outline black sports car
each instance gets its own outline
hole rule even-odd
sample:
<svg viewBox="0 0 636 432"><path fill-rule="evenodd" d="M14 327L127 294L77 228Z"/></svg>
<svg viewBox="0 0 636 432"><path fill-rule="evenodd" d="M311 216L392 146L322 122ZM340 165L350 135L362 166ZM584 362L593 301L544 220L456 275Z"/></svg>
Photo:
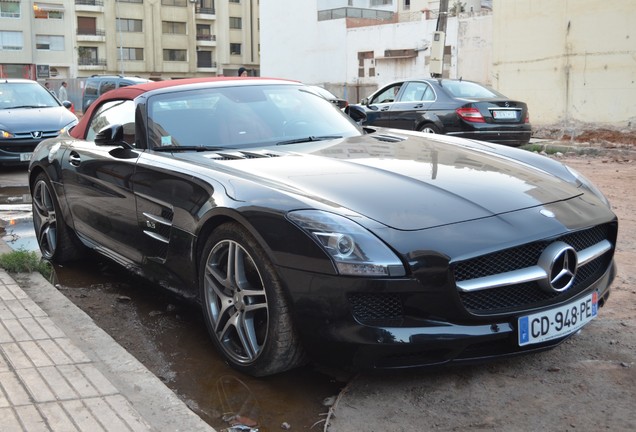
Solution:
<svg viewBox="0 0 636 432"><path fill-rule="evenodd" d="M350 105L346 111L362 125L387 127L419 131L429 133L444 134L514 146L519 146L528 143L531 137L531 127L527 105L523 102L510 99L496 91L481 84L467 80L429 79L424 78L390 83L363 100L360 105Z"/></svg>
<svg viewBox="0 0 636 432"><path fill-rule="evenodd" d="M157 82L117 89L100 96L72 131L41 143L34 153L29 172L36 232L44 258L59 262L85 256L82 250L91 249L172 291L200 302L211 338L230 365L252 375L267 375L290 369L311 358L318 362L366 368L400 368L479 360L541 350L555 346L596 317L608 297L615 273L614 254L619 223L605 198L592 184L560 162L518 149L462 139L386 129L361 128L334 105L300 83L271 79L249 78L208 78Z"/></svg>

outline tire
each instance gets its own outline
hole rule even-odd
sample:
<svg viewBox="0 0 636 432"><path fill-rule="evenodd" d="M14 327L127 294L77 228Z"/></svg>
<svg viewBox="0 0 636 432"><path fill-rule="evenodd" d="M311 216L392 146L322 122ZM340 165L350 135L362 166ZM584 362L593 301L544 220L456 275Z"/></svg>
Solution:
<svg viewBox="0 0 636 432"><path fill-rule="evenodd" d="M74 233L68 226L64 220L50 181L46 174L42 173L36 177L32 190L32 206L34 230L43 258L56 263L62 263L78 259L84 249Z"/></svg>
<svg viewBox="0 0 636 432"><path fill-rule="evenodd" d="M436 134L440 134L441 132L439 128L435 125L431 123L429 123L422 125L418 130L419 132Z"/></svg>
<svg viewBox="0 0 636 432"><path fill-rule="evenodd" d="M199 279L204 317L208 331L215 344L230 366L242 372L255 376L265 376L285 371L300 365L304 360L304 354L292 322L288 305L279 279L270 260L264 251L244 228L236 223L226 223L215 230L207 240L201 256Z"/></svg>

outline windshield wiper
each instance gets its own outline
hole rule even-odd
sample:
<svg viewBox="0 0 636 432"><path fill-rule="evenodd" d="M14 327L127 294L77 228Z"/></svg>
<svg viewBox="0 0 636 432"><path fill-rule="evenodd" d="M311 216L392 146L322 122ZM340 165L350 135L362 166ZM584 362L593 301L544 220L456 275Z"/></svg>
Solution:
<svg viewBox="0 0 636 432"><path fill-rule="evenodd" d="M156 151L195 151L199 152L208 151L213 151L230 150L226 147L220 147L198 146L187 146L171 145L166 146L160 146L153 149Z"/></svg>
<svg viewBox="0 0 636 432"><path fill-rule="evenodd" d="M334 135L330 136L311 136L283 141L278 142L276 145L284 145L300 143L320 141L327 140L343 138L341 137L343 136Z"/></svg>
<svg viewBox="0 0 636 432"><path fill-rule="evenodd" d="M45 106L35 105L21 105L19 106L14 106L3 108L6 109L12 109L29 108L40 108Z"/></svg>

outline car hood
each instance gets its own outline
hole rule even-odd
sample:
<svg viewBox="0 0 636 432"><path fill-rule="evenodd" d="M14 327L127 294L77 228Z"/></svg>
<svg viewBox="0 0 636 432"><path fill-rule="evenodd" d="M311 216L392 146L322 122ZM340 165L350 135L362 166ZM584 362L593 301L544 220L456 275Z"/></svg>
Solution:
<svg viewBox="0 0 636 432"><path fill-rule="evenodd" d="M13 133L20 133L29 132L37 130L42 131L58 130L65 126L76 118L69 110L62 106L57 107L31 108L6 109L0 111L0 129L8 130Z"/></svg>
<svg viewBox="0 0 636 432"><path fill-rule="evenodd" d="M394 142L386 142L368 136L304 145L301 152L280 152L297 146L278 147L274 150L255 153L246 152L205 154L180 154L179 158L214 160L245 181L232 181L233 189L227 192L240 201L253 192L253 187L266 187L287 194L294 194L307 204L341 212L345 209L367 217L392 228L403 230L415 230L483 218L569 199L584 193L575 185L539 168L488 151L488 145L459 145L411 135Z"/></svg>

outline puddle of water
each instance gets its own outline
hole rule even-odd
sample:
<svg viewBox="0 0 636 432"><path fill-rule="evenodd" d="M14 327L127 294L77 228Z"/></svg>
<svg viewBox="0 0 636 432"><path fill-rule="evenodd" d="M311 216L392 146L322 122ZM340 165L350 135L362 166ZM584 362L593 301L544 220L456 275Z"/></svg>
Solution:
<svg viewBox="0 0 636 432"><path fill-rule="evenodd" d="M33 220L31 216L18 216L11 218L6 218L7 215L3 215L3 219L5 223L4 229L0 229L0 233L4 242L13 249L16 250L39 251L39 247L35 235L33 224Z"/></svg>
<svg viewBox="0 0 636 432"><path fill-rule="evenodd" d="M13 205L18 204L31 204L31 198L30 193L28 187L22 186L13 186L11 187L0 187L0 204L9 204Z"/></svg>

